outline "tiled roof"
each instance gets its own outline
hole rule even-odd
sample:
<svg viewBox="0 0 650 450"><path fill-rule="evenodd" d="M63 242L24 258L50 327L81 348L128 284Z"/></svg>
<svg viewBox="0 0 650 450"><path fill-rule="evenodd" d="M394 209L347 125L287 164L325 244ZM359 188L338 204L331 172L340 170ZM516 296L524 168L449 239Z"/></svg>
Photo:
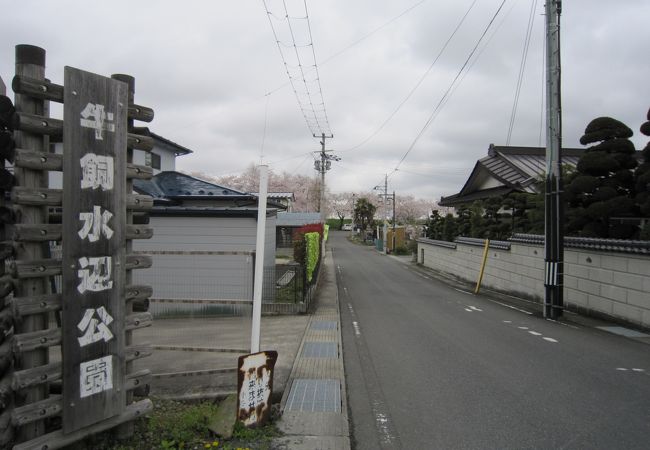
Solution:
<svg viewBox="0 0 650 450"><path fill-rule="evenodd" d="M165 171L156 175L150 180L134 180L134 189L143 194L151 195L154 199L198 197L203 198L254 198L252 195L232 189L211 183L178 172L170 171Z"/></svg>
<svg viewBox="0 0 650 450"><path fill-rule="evenodd" d="M564 237L564 243L565 247L578 248L592 250L599 250L628 253L645 254L650 255L650 241L641 241L612 239L577 237ZM509 240L511 242L534 245L544 245L544 235L524 234L515 233Z"/></svg>
<svg viewBox="0 0 650 450"><path fill-rule="evenodd" d="M539 147L515 147L495 146L491 144L488 150L488 156L478 160L468 179L459 193L446 197L442 197L439 203L442 206L451 206L514 191L530 193L537 193L536 181L539 177L544 175L546 164L546 149ZM562 150L562 163L575 167L584 149L566 148ZM487 189L481 188L482 183L490 179L495 180L500 186Z"/></svg>

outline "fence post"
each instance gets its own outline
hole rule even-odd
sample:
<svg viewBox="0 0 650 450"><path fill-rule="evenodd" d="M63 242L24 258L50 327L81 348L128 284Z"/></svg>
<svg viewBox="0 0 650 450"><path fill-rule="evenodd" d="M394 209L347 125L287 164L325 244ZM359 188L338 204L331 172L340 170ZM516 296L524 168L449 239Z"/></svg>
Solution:
<svg viewBox="0 0 650 450"><path fill-rule="evenodd" d="M134 106L135 83L135 78L129 75L121 74L112 74L111 78L124 82L128 85L128 107L130 108ZM123 439L133 436L134 430L134 423L131 421L119 425L115 431L116 438ZM133 345L133 333L129 330L124 331L125 336L124 345L129 346ZM127 269L125 275L125 286L133 285L133 275L132 270ZM128 145L126 149L127 157L127 165L133 163L133 159L134 149ZM125 255L131 255L133 250L132 240L126 238L125 245ZM133 314L133 302L126 302L124 313L125 317ZM133 225L133 212L127 209L126 214L126 226ZM126 184L126 191L127 195L133 193L133 181L127 177ZM125 361L125 376L133 372L133 362ZM127 391L126 396L126 405L133 403L133 391ZM130 132L134 126L134 120L131 118L127 118L127 128Z"/></svg>
<svg viewBox="0 0 650 450"><path fill-rule="evenodd" d="M45 65L46 53L44 49L29 45L17 45L15 51L15 72L17 76L27 77L41 81L45 79ZM16 147L39 152L48 151L49 139L46 135L22 131L14 131ZM24 188L37 189L46 187L47 179L46 174L41 170L15 167L16 184ZM47 293L47 276L21 280L13 294L17 297L33 297ZM48 222L47 207L41 206L19 205L18 222L25 225L40 225ZM43 116L46 112L45 101L24 94L15 94L15 111ZM49 360L47 347L22 353L17 358L17 366L22 370L46 365ZM15 261L26 261L43 260L45 255L43 242L25 242L16 247ZM16 327L16 334L22 334L45 330L48 328L48 313L28 315ZM45 383L24 390L17 398L17 405L31 404L47 398L49 386ZM20 427L17 438L21 441L26 441L42 435L45 431L44 422L40 420Z"/></svg>

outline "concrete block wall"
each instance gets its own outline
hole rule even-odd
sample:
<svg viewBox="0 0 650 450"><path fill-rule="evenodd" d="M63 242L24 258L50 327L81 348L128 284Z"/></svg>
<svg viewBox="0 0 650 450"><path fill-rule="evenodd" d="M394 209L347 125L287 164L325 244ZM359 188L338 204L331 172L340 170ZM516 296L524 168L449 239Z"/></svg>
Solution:
<svg viewBox="0 0 650 450"><path fill-rule="evenodd" d="M564 300L567 307L589 313L599 313L645 327L650 328L650 255L570 248L565 248ZM544 298L544 250L542 246L517 243L512 242L509 249L498 249L490 248L484 273L482 286L498 291L539 301ZM422 239L418 241L418 262L437 271L474 283L478 277L484 248L478 246L456 243L454 248L437 244L433 241Z"/></svg>

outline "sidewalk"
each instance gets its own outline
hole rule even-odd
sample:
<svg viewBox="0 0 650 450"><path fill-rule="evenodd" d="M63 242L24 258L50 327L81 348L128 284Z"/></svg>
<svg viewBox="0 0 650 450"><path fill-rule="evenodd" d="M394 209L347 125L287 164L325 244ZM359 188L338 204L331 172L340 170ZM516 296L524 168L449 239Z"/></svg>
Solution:
<svg viewBox="0 0 650 450"><path fill-rule="evenodd" d="M281 401L282 416L278 425L284 436L274 440L273 447L290 450L350 450L350 432L348 422L346 389L343 362L339 305L335 271L331 251L326 251L314 313L310 318Z"/></svg>

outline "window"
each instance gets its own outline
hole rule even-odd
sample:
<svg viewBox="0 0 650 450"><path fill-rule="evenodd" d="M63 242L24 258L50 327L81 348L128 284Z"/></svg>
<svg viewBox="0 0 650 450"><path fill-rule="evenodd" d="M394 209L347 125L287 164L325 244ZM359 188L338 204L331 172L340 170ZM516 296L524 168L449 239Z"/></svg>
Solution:
<svg viewBox="0 0 650 450"><path fill-rule="evenodd" d="M145 152L145 165L153 168L154 169L160 170L161 168L161 156L155 153L151 152L147 152L146 154Z"/></svg>

